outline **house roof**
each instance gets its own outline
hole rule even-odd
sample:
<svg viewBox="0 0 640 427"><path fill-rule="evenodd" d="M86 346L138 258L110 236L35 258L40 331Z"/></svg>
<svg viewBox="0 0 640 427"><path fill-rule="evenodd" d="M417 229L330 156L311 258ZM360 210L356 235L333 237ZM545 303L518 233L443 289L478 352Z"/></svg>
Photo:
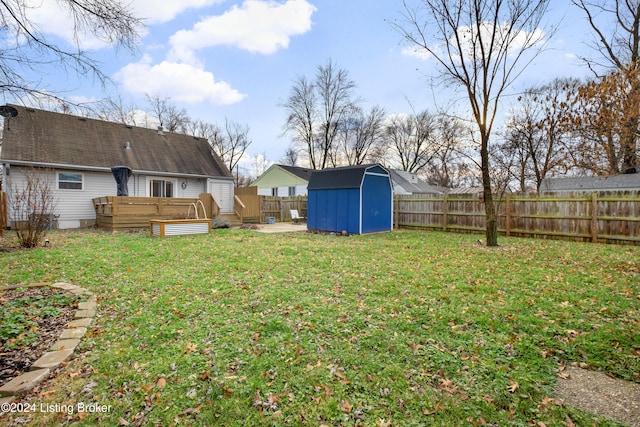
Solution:
<svg viewBox="0 0 640 427"><path fill-rule="evenodd" d="M389 172L395 189L398 186L408 193L437 194L442 194L436 188L418 178L416 174L405 171L391 169Z"/></svg>
<svg viewBox="0 0 640 427"><path fill-rule="evenodd" d="M306 181L310 180L312 174L317 171L312 169L285 165L279 164L275 166L277 166Z"/></svg>
<svg viewBox="0 0 640 427"><path fill-rule="evenodd" d="M13 105L18 112L18 116L5 119L2 154L2 162L16 164L30 164L47 167L89 169L99 170L121 165L127 166L135 172L153 172L166 174L220 177L232 177L228 169L217 156L212 153L210 145L206 139L116 123Z"/></svg>
<svg viewBox="0 0 640 427"><path fill-rule="evenodd" d="M334 189L344 189L359 188L362 183L364 174L369 171L388 175L388 171L378 164L369 164L326 169L315 171L312 175L308 186L308 190Z"/></svg>
<svg viewBox="0 0 640 427"><path fill-rule="evenodd" d="M617 175L606 177L599 176L593 177L578 177L554 178L544 179L541 184L540 191L613 191L636 190L640 190L640 173L632 174Z"/></svg>

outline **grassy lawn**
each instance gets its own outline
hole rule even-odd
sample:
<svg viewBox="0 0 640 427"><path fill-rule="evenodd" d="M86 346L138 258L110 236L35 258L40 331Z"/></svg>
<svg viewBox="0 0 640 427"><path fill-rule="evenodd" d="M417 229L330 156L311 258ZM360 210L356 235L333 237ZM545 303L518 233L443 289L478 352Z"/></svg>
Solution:
<svg viewBox="0 0 640 427"><path fill-rule="evenodd" d="M574 363L640 383L640 247L585 244L553 241L500 238L501 247L492 250L477 244L478 236L404 231L376 235L344 237L303 234L259 234L253 231L215 230L211 235L152 239L147 234L51 233L51 248L8 252L0 254L0 285L66 281L87 287L99 295L99 312L93 329L79 347L80 355L35 402L66 404L94 402L111 406L110 413L36 414L32 425L51 425L71 419L82 425L311 425L415 426L494 425L618 425L560 405L553 398L557 372L560 365Z"/></svg>

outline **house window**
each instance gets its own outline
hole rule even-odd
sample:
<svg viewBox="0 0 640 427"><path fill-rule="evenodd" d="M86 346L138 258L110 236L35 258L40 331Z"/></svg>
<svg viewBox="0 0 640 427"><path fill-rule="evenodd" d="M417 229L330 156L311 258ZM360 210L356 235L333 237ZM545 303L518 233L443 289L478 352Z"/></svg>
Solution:
<svg viewBox="0 0 640 427"><path fill-rule="evenodd" d="M295 186L292 186L288 187L288 195L289 197L293 197L296 196L296 188Z"/></svg>
<svg viewBox="0 0 640 427"><path fill-rule="evenodd" d="M272 188L272 196L277 197L278 195L278 188L276 187L274 188Z"/></svg>
<svg viewBox="0 0 640 427"><path fill-rule="evenodd" d="M78 173L60 172L57 174L58 182L58 189L65 190L83 190L83 173Z"/></svg>
<svg viewBox="0 0 640 427"><path fill-rule="evenodd" d="M174 182L165 180L157 179L152 179L150 182L150 197L164 197L169 198L174 197Z"/></svg>

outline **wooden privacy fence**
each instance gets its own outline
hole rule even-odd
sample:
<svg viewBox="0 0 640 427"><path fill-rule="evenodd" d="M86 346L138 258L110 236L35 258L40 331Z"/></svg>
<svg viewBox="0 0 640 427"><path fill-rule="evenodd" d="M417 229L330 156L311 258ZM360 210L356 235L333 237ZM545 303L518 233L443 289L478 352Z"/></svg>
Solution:
<svg viewBox="0 0 640 427"><path fill-rule="evenodd" d="M267 218L272 217L277 221L292 221L290 211L294 209L297 210L300 216L306 218L307 214L307 196L302 196L282 197L260 196L261 210L261 221L265 223Z"/></svg>
<svg viewBox="0 0 640 427"><path fill-rule="evenodd" d="M498 222L499 233L509 236L568 239L582 241L613 243L640 244L640 192L595 192L590 194L580 193L530 194L511 194L497 200ZM396 227L419 228L463 232L484 232L485 228L484 202L479 197L450 195L441 196L409 195L394 197L394 220Z"/></svg>

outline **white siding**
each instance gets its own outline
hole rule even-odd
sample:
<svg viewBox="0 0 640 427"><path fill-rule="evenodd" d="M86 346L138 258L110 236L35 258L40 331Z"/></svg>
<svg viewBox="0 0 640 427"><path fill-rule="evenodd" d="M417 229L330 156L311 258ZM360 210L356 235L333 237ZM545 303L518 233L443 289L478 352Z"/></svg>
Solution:
<svg viewBox="0 0 640 427"><path fill-rule="evenodd" d="M63 170L45 171L39 170L39 174L47 179L54 193L54 212L60 228L71 228L80 227L80 220L95 220L95 211L92 202L92 198L109 195L115 195L117 190L115 180L111 173L85 172ZM56 177L58 172L64 172L83 173L83 186L82 190L58 189ZM26 184L26 169L12 166L10 170L10 186L6 189L10 192L14 188L24 188Z"/></svg>
<svg viewBox="0 0 640 427"><path fill-rule="evenodd" d="M76 228L82 226L81 221L95 221L95 210L93 206L92 199L97 197L117 195L117 184L111 172L92 172L60 169L62 170L39 170L39 173L47 178L54 193L54 212L60 228ZM175 197L195 198L207 190L207 179L163 178L176 181ZM58 189L56 177L58 172L82 173L83 179L83 189ZM11 165L5 188L8 194L15 187L23 189L26 185L26 168ZM128 182L129 195L135 197L148 197L148 176L132 174ZM233 209L233 181L220 181L225 184L222 188L225 197L226 207L231 213ZM9 212L9 219L13 220L12 212ZM186 182L186 188L182 188L182 182Z"/></svg>

